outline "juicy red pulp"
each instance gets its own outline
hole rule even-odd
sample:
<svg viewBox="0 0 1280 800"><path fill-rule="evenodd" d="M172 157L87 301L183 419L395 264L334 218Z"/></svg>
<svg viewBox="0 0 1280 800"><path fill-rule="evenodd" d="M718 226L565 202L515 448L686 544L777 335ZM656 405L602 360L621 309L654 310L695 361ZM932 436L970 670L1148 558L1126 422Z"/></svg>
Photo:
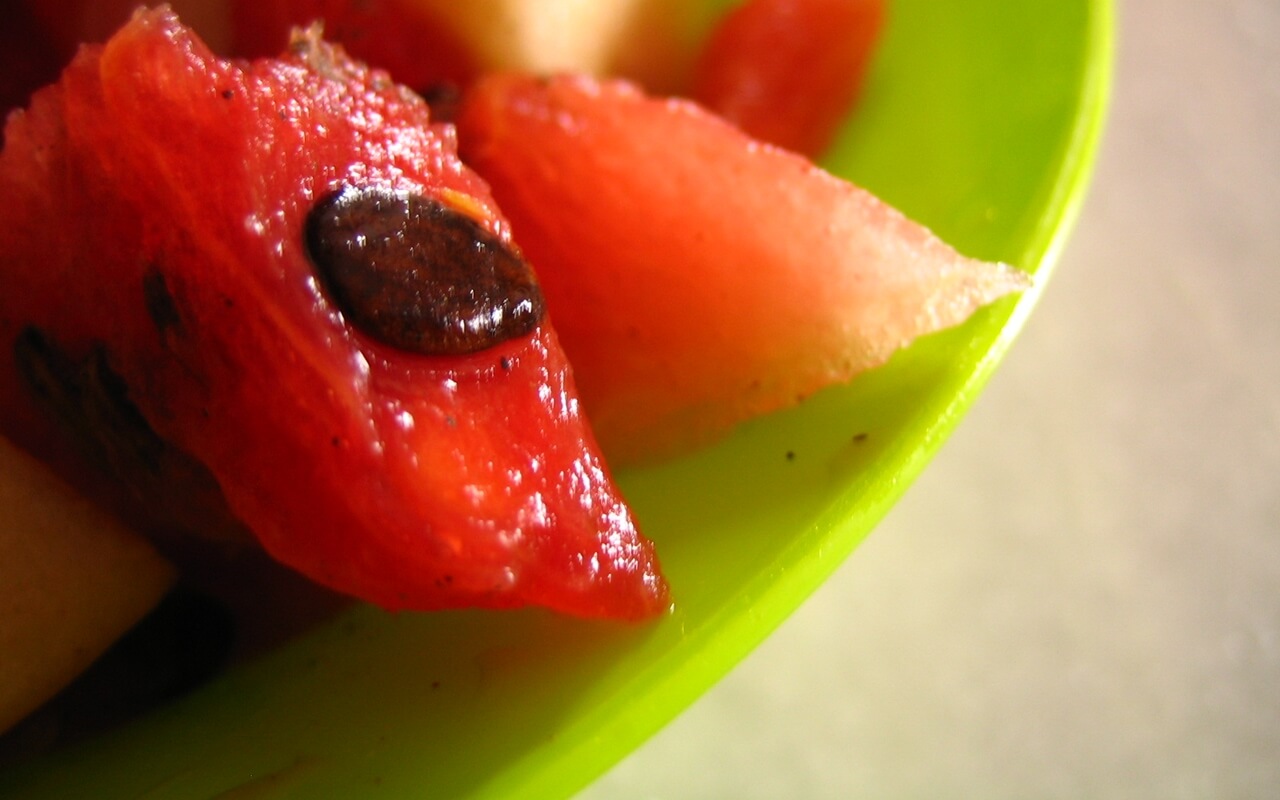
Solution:
<svg viewBox="0 0 1280 800"><path fill-rule="evenodd" d="M84 49L57 87L41 93L27 112L12 116L0 165L0 210L9 221L0 232L0 338L9 343L35 328L74 364L102 362L127 388L127 400L157 437L207 470L230 510L276 558L326 585L391 608L510 607L535 604L578 615L638 619L666 609L666 591L653 553L608 475L578 408L576 391L553 330L537 315L483 346L441 356L411 352L356 324L313 265L305 240L306 219L318 200L347 185L421 199L466 218L504 253L514 246L483 181L457 161L452 127L433 123L422 100L311 37L297 41L283 60L235 63L218 60L166 11L141 12L103 47ZM62 428L19 376L12 347L3 348L0 363L0 429L23 446L63 465L65 475L93 488ZM160 500L191 497L194 483L161 463L148 489L116 500L134 519L151 520ZM180 523L200 532L208 522L190 510Z"/></svg>

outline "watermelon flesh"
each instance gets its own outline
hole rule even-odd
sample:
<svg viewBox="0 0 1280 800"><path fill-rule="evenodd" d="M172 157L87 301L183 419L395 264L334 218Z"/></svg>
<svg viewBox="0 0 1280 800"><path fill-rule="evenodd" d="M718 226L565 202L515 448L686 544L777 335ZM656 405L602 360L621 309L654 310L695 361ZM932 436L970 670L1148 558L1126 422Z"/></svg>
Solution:
<svg viewBox="0 0 1280 800"><path fill-rule="evenodd" d="M885 18L885 0L746 0L716 24L695 63L689 96L700 104L742 128L753 137L815 158L826 150L857 99Z"/></svg>
<svg viewBox="0 0 1280 800"><path fill-rule="evenodd" d="M613 464L654 460L712 440L747 418L789 406L817 390L881 364L914 338L961 322L982 305L1028 286L1029 278L1012 267L965 258L920 226L866 192L825 172L801 156L761 143L688 101L650 98L631 83L568 75L545 79L511 73L486 76L467 91L458 118L461 156L486 178L541 282L548 307L574 369L586 411Z"/></svg>
<svg viewBox="0 0 1280 800"><path fill-rule="evenodd" d="M55 79L62 63L53 43L31 11L22 5L6 11L4 24L0 29L0 118L11 109L26 105L32 92Z"/></svg>
<svg viewBox="0 0 1280 800"><path fill-rule="evenodd" d="M140 11L103 46L84 47L58 83L10 118L0 162L0 365L0 430L144 529L181 528L196 534L243 524L270 554L322 584L392 609L542 606L578 616L643 619L667 609L667 590L654 555L609 476L581 414L566 360L547 319L454 352L423 354L354 323L308 250L305 228L317 201L345 192L424 203L483 232L488 247L518 254L483 180L457 160L452 127L432 123L424 101L310 35L298 37L280 60L220 61L167 10ZM102 488L122 479L133 494Z"/></svg>
<svg viewBox="0 0 1280 800"><path fill-rule="evenodd" d="M410 0L234 0L230 3L231 35L237 55L257 57L274 55L292 28L322 21L326 40L340 44L352 56L389 72L396 81L424 93L438 84L466 84L479 72L479 58L464 41L429 8L420 8Z"/></svg>

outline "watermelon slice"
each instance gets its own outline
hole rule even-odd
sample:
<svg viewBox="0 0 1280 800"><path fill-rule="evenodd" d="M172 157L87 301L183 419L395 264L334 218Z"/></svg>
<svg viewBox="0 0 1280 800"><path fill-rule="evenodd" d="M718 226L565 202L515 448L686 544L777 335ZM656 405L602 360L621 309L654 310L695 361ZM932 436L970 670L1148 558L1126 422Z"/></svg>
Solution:
<svg viewBox="0 0 1280 800"><path fill-rule="evenodd" d="M30 10L21 5L4 11L5 23L0 28L0 118L12 108L26 105L31 92L55 79L62 63L53 43Z"/></svg>
<svg viewBox="0 0 1280 800"><path fill-rule="evenodd" d="M412 0L231 0L232 48L238 55L256 57L274 55L293 27L306 27L317 20L322 23L326 40L340 44L352 56L389 72L396 81L424 93L440 84L466 84L479 72L479 56L465 40L449 26L441 13L430 8L422 8Z"/></svg>
<svg viewBox="0 0 1280 800"><path fill-rule="evenodd" d="M220 52L230 44L228 0L94 0L10 0L8 4L18 6L15 12L25 11L34 16L42 33L56 49L59 68L72 58L81 44L103 42L128 21L133 12L141 6L167 6L212 49ZM284 38L276 41L274 55Z"/></svg>
<svg viewBox="0 0 1280 800"><path fill-rule="evenodd" d="M353 55L391 73L394 79L420 90L436 90L438 83L463 85L484 70L507 69L540 72L567 71L625 75L653 89L675 93L686 89L697 45L701 42L704 12L696 5L680 0L376 0L229 0L233 31L231 47L237 55L271 55L288 29L323 20L326 38L339 43Z"/></svg>
<svg viewBox="0 0 1280 800"><path fill-rule="evenodd" d="M422 100L310 35L299 36L281 61L220 61L167 10L140 11L104 46L84 47L60 81L8 120L0 176L0 430L97 497L105 497L90 461L130 487L133 495L113 495L118 510L143 527L195 531L243 523L272 555L323 584L393 609L542 606L577 615L640 620L668 607L651 544L641 537L584 424L564 356L540 309L540 294L483 182L457 160L452 127L433 124ZM426 337L404 332L405 320L438 327ZM459 252L467 258L442 264L437 255Z"/></svg>
<svg viewBox="0 0 1280 800"><path fill-rule="evenodd" d="M824 152L853 105L860 90L885 18L885 0L748 0L718 22L698 58L689 95L699 103L736 124L751 136L814 158Z"/></svg>
<svg viewBox="0 0 1280 800"><path fill-rule="evenodd" d="M960 322L982 305L1028 285L1028 276L1010 267L966 259L924 229L866 192L831 176L798 155L760 143L688 101L652 99L630 83L564 75L549 80L505 73L484 78L465 95L458 120L462 156L487 179L536 271L597 435L614 464L664 456L713 439L746 418L788 406L820 388L880 364L916 337Z"/></svg>

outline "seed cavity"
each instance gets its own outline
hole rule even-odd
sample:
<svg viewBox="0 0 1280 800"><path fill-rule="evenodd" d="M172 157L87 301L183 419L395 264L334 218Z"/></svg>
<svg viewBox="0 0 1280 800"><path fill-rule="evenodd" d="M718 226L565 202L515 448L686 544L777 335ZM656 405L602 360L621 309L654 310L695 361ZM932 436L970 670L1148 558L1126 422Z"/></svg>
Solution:
<svg viewBox="0 0 1280 800"><path fill-rule="evenodd" d="M420 96L426 101L430 110L430 118L433 123L452 122L456 120L462 97L461 88L455 83L445 81L435 83L426 87L419 92Z"/></svg>
<svg viewBox="0 0 1280 800"><path fill-rule="evenodd" d="M544 302L532 270L519 254L472 218L430 197L377 187L361 188L346 186L323 196L308 215L305 234L307 250L335 303L352 324L372 338L406 351L430 355L466 355L532 332L544 315Z"/></svg>
<svg viewBox="0 0 1280 800"><path fill-rule="evenodd" d="M126 384L110 364L104 346L96 344L81 358L72 357L39 328L28 326L20 332L13 345L14 359L20 376L27 386L86 449L101 458L103 464L118 473L140 468L147 473L158 474L166 444L156 433L130 399Z"/></svg>
<svg viewBox="0 0 1280 800"><path fill-rule="evenodd" d="M216 478L200 460L158 433L134 402L128 384L114 366L106 345L95 341L71 349L36 326L25 326L11 345L17 373L21 382L92 465L124 484L126 494L142 504L140 512L156 542L170 556L180 557L193 552L172 544L196 533L205 539L248 543L250 536L226 504Z"/></svg>
<svg viewBox="0 0 1280 800"><path fill-rule="evenodd" d="M181 316L163 273L157 268L153 268L142 277L142 286L145 308L156 329L162 334L172 331L180 333L183 327Z"/></svg>

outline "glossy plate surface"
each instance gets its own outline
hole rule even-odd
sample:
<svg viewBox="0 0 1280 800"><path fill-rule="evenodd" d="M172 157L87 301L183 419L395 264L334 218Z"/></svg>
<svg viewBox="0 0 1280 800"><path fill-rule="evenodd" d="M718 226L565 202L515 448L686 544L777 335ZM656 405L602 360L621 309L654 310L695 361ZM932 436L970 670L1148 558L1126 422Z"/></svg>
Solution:
<svg viewBox="0 0 1280 800"><path fill-rule="evenodd" d="M986 309L962 328L919 342L882 369L813 398L799 409L750 424L721 445L669 465L619 476L648 534L657 542L678 602L673 614L653 625L631 628L561 619L539 612L392 615L357 607L330 624L216 680L194 695L99 739L0 774L0 796L128 798L567 797L612 765L706 690L794 610L859 543L927 462L977 394L1035 303L1082 198L1100 129L1111 68L1112 7L1108 0L891 0L890 26L861 104L825 165L873 190L969 255L1012 263L1037 274L1037 289Z"/></svg>

